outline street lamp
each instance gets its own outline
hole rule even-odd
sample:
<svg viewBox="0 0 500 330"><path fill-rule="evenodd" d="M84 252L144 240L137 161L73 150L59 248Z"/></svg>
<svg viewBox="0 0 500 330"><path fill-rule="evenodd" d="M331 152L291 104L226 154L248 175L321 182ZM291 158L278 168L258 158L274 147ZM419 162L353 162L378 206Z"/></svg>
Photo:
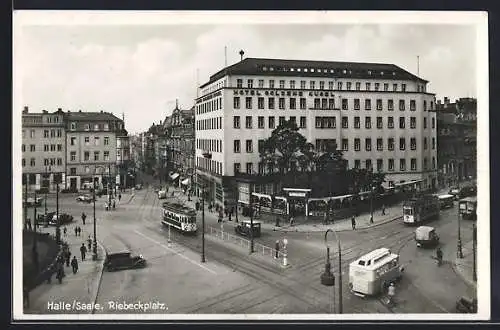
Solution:
<svg viewBox="0 0 500 330"><path fill-rule="evenodd" d="M50 182L49 180L49 185L44 189L45 197L44 204L44 208L45 214L44 212L46 222L48 221L47 216L47 194L50 186ZM44 180L46 183L46 181L49 177L51 171L51 167L49 166L45 166Z"/></svg>
<svg viewBox="0 0 500 330"><path fill-rule="evenodd" d="M373 186L371 187L370 202L370 224L374 223L373 222L373 198L375 191L375 186Z"/></svg>
<svg viewBox="0 0 500 330"><path fill-rule="evenodd" d="M458 208L457 220L458 228L457 247L457 257L461 259L463 258L463 254L461 238L461 215L460 204Z"/></svg>
<svg viewBox="0 0 500 330"><path fill-rule="evenodd" d="M250 241L251 239L250 246L250 250L249 252L250 254L254 252L254 236L253 217L254 209L253 205L252 196L252 183L250 183L249 186L250 190L249 188L250 196L249 194L250 207L250 211L249 209L250 215Z"/></svg>
<svg viewBox="0 0 500 330"><path fill-rule="evenodd" d="M342 297L342 280L341 257L341 243L336 232L330 229L325 232L325 245L327 249L327 253L324 273L320 277L322 285L328 286L333 286L333 292L335 292L335 277L331 270L331 266L329 258L330 249L328 245L327 236L329 232L333 232L335 234L338 244L338 261L339 283L339 301L338 306L339 304L339 314L343 314ZM335 302L332 303L335 304Z"/></svg>
<svg viewBox="0 0 500 330"><path fill-rule="evenodd" d="M204 205L205 199L205 184L203 183L201 189L202 187L202 249L201 262L206 262L205 257L205 237L204 239L205 231L205 209Z"/></svg>
<svg viewBox="0 0 500 330"><path fill-rule="evenodd" d="M61 173L57 173L57 176L53 177L56 179L56 242L58 246L61 244L61 232L60 227L59 208L59 187L60 179L59 174Z"/></svg>
<svg viewBox="0 0 500 330"><path fill-rule="evenodd" d="M35 270L38 272L39 265L38 262L37 239L37 233L36 229L37 223L37 207L36 202L37 204L37 198L36 191L35 189L34 202L34 219L33 223L34 227L33 226L34 230L32 253L33 263L35 267Z"/></svg>
<svg viewBox="0 0 500 330"><path fill-rule="evenodd" d="M96 227L96 197L95 193L96 187L95 183L95 179L94 177L92 178L93 182L93 253L92 258L93 260L97 260L97 246Z"/></svg>

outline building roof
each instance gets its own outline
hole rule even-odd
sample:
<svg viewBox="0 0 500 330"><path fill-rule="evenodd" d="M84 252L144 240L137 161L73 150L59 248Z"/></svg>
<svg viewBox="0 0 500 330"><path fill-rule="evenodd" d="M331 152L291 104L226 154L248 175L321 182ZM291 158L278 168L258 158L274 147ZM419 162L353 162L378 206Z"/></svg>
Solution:
<svg viewBox="0 0 500 330"><path fill-rule="evenodd" d="M80 111L76 112L67 111L66 114L68 120L73 121L122 121L122 120L111 113L100 111L102 112L84 112Z"/></svg>
<svg viewBox="0 0 500 330"><path fill-rule="evenodd" d="M208 82L200 86L200 89L211 83L227 75L259 75L300 76L340 78L350 77L353 78L372 78L398 80L415 80L426 83L427 81L393 64L368 63L356 62L313 61L307 60L294 60L276 59L254 58L247 58L239 62L223 69L211 76Z"/></svg>

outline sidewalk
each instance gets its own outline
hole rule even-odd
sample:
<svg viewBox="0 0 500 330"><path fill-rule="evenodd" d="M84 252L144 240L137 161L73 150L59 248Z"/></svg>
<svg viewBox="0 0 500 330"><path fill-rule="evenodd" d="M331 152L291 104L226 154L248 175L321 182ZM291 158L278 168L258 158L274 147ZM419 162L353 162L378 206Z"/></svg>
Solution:
<svg viewBox="0 0 500 330"><path fill-rule="evenodd" d="M463 258L461 259L457 257L455 252L455 256L450 258L450 260L453 260L452 265L455 272L467 283L471 286L475 288L477 283L473 279L473 259L472 240L462 246Z"/></svg>
<svg viewBox="0 0 500 330"><path fill-rule="evenodd" d="M82 222L78 220L66 228L67 232L66 237L63 233L63 226L61 230L62 239L68 243L71 253L71 259L76 255L78 262L78 272L73 274L71 265L68 267L64 266L65 276L60 285L54 274L51 283L44 282L30 292L30 306L24 309L24 314L58 314L93 313L92 306L96 299L102 274L103 264L105 256L105 249L98 243L98 260L93 262L91 250L87 252L85 261L82 261L79 248L83 242L87 247L87 237L92 234L92 224L88 222L85 226L80 223ZM56 304L61 302L72 305L69 309L63 310L56 310ZM82 228L81 236L75 236L74 228L78 225Z"/></svg>

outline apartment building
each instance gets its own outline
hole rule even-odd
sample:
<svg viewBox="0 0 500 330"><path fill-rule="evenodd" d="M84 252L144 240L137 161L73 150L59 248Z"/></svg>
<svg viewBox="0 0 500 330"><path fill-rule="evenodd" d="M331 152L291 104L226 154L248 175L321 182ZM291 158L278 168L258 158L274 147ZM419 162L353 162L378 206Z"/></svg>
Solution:
<svg viewBox="0 0 500 330"><path fill-rule="evenodd" d="M84 189L90 187L93 181L97 182L100 187L115 180L116 172L115 166L117 162L117 137L124 129L124 124L122 120L110 113L102 111L100 112L75 112L67 111L65 115L67 147L66 148L66 164L67 184L69 188Z"/></svg>
<svg viewBox="0 0 500 330"><path fill-rule="evenodd" d="M247 58L212 75L208 81L200 87L200 97L196 99L196 153L197 181L206 187L210 198L221 203L236 203L240 189L236 179L238 173L263 174L267 171L260 163L259 146L282 121L295 120L303 135L320 150L324 148L328 140L333 140L343 152L350 168L369 168L386 174L387 186L410 181L418 181L421 188L436 186L437 167L435 95L427 92L427 81L412 74L393 64L381 64Z"/></svg>
<svg viewBox="0 0 500 330"><path fill-rule="evenodd" d="M22 115L22 161L23 185L28 181L27 191L33 191L44 188L50 191L55 191L55 184L58 180L63 186L65 182L66 144L66 139L64 121L64 113L61 108L54 112L49 112L43 109L42 113L30 113L29 108L25 105Z"/></svg>

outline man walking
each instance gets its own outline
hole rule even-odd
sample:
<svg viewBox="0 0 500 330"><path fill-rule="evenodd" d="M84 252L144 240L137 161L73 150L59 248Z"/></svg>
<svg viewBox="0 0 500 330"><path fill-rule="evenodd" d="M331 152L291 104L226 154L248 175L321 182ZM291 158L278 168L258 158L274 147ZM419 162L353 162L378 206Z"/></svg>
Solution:
<svg viewBox="0 0 500 330"><path fill-rule="evenodd" d="M81 216L83 225L85 225L86 221L86 215L83 211Z"/></svg>
<svg viewBox="0 0 500 330"><path fill-rule="evenodd" d="M90 234L87 240L88 244L88 251L91 251L92 241L91 236L90 238Z"/></svg>
<svg viewBox="0 0 500 330"><path fill-rule="evenodd" d="M356 228L356 222L354 214L351 219L352 230L355 230Z"/></svg>
<svg viewBox="0 0 500 330"><path fill-rule="evenodd" d="M382 215L385 215L385 205L382 205Z"/></svg>
<svg viewBox="0 0 500 330"><path fill-rule="evenodd" d="M69 267L70 265L71 252L69 251L69 247L68 249L65 253L66 262L66 266Z"/></svg>
<svg viewBox="0 0 500 330"><path fill-rule="evenodd" d="M78 236L78 226L75 226L74 230L75 234L75 236Z"/></svg>
<svg viewBox="0 0 500 330"><path fill-rule="evenodd" d="M79 226L77 227L78 235L79 236L81 236L81 227Z"/></svg>
<svg viewBox="0 0 500 330"><path fill-rule="evenodd" d="M75 255L74 257L73 255L73 259L71 260L71 264L73 272L73 274L77 274L76 273L78 270L78 262Z"/></svg>
<svg viewBox="0 0 500 330"><path fill-rule="evenodd" d="M84 244L83 242L80 248L82 262L83 261L85 260L85 256L87 251L87 249Z"/></svg>
<svg viewBox="0 0 500 330"><path fill-rule="evenodd" d="M67 228L65 225L63 228L63 232L64 236L67 236Z"/></svg>

